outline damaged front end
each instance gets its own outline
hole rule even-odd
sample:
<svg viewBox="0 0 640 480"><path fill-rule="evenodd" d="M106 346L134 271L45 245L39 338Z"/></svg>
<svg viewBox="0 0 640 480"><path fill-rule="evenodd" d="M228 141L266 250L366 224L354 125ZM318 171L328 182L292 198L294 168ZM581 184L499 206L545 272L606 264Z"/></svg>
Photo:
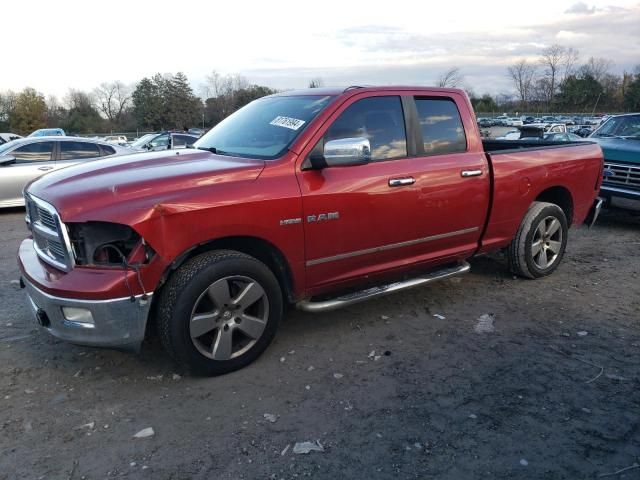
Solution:
<svg viewBox="0 0 640 480"><path fill-rule="evenodd" d="M124 267L134 267L146 264L156 255L154 251L135 230L126 225L108 222L91 221L83 223L73 223L67 224L71 246L75 260L75 264L79 266Z"/></svg>

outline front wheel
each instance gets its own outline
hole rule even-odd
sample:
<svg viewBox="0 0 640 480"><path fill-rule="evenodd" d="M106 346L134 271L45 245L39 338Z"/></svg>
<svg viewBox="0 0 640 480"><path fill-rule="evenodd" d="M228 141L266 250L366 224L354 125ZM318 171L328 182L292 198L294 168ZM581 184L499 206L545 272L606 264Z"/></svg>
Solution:
<svg viewBox="0 0 640 480"><path fill-rule="evenodd" d="M562 209L555 204L544 202L534 202L526 214L508 250L509 265L513 273L529 278L539 278L551 274L558 266L564 254L566 246L568 233L568 225L566 217Z"/></svg>
<svg viewBox="0 0 640 480"><path fill-rule="evenodd" d="M173 274L162 291L158 308L160 337L165 348L175 360L196 374L215 375L227 373L243 367L255 360L267 347L273 338L283 313L282 293L276 278L266 265L254 258L239 252L231 251L218 251L202 254L190 260Z"/></svg>

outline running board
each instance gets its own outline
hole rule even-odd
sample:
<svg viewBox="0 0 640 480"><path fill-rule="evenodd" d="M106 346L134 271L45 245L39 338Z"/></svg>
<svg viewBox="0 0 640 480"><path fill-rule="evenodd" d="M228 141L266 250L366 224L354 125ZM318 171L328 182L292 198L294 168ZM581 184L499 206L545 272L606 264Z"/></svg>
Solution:
<svg viewBox="0 0 640 480"><path fill-rule="evenodd" d="M301 310L309 312L323 312L337 309L367 300L414 287L466 273L470 270L470 265L466 262L462 262L461 264L451 267L431 272L412 279L375 287L337 297L329 300L319 301L304 300L297 303L296 307Z"/></svg>

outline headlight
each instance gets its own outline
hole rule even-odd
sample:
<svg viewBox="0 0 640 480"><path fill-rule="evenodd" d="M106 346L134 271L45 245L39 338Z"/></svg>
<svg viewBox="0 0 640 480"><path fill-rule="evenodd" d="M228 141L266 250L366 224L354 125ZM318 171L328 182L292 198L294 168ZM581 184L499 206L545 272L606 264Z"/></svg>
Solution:
<svg viewBox="0 0 640 480"><path fill-rule="evenodd" d="M68 223L72 248L74 254L76 265L93 265L120 266L128 264L139 264L146 263L152 257L154 252L144 241L137 232L127 225L107 222Z"/></svg>

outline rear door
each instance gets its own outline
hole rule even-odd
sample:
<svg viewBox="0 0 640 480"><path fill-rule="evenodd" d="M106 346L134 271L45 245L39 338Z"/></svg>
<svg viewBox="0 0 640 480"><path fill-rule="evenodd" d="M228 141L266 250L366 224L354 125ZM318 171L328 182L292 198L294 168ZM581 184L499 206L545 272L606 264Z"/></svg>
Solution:
<svg viewBox="0 0 640 480"><path fill-rule="evenodd" d="M58 159L56 162L56 169L72 165L76 163L93 160L99 158L101 154L98 144L90 142L86 142L77 140L64 140L59 142L59 154Z"/></svg>
<svg viewBox="0 0 640 480"><path fill-rule="evenodd" d="M414 188L417 213L414 218L419 236L422 240L420 256L431 261L454 257L463 258L471 254L477 247L488 212L490 197L490 173L487 160L473 124L471 112L467 110L467 104L460 95L435 92L433 96L414 96L416 122L417 150L416 157L412 159L416 168Z"/></svg>
<svg viewBox="0 0 640 480"><path fill-rule="evenodd" d="M22 195L22 191L25 185L32 180L54 169L55 165L53 159L54 141L34 141L34 142L23 145L5 154L12 156L16 159L15 163L4 166L0 166L0 202L9 205L19 205L23 203Z"/></svg>

